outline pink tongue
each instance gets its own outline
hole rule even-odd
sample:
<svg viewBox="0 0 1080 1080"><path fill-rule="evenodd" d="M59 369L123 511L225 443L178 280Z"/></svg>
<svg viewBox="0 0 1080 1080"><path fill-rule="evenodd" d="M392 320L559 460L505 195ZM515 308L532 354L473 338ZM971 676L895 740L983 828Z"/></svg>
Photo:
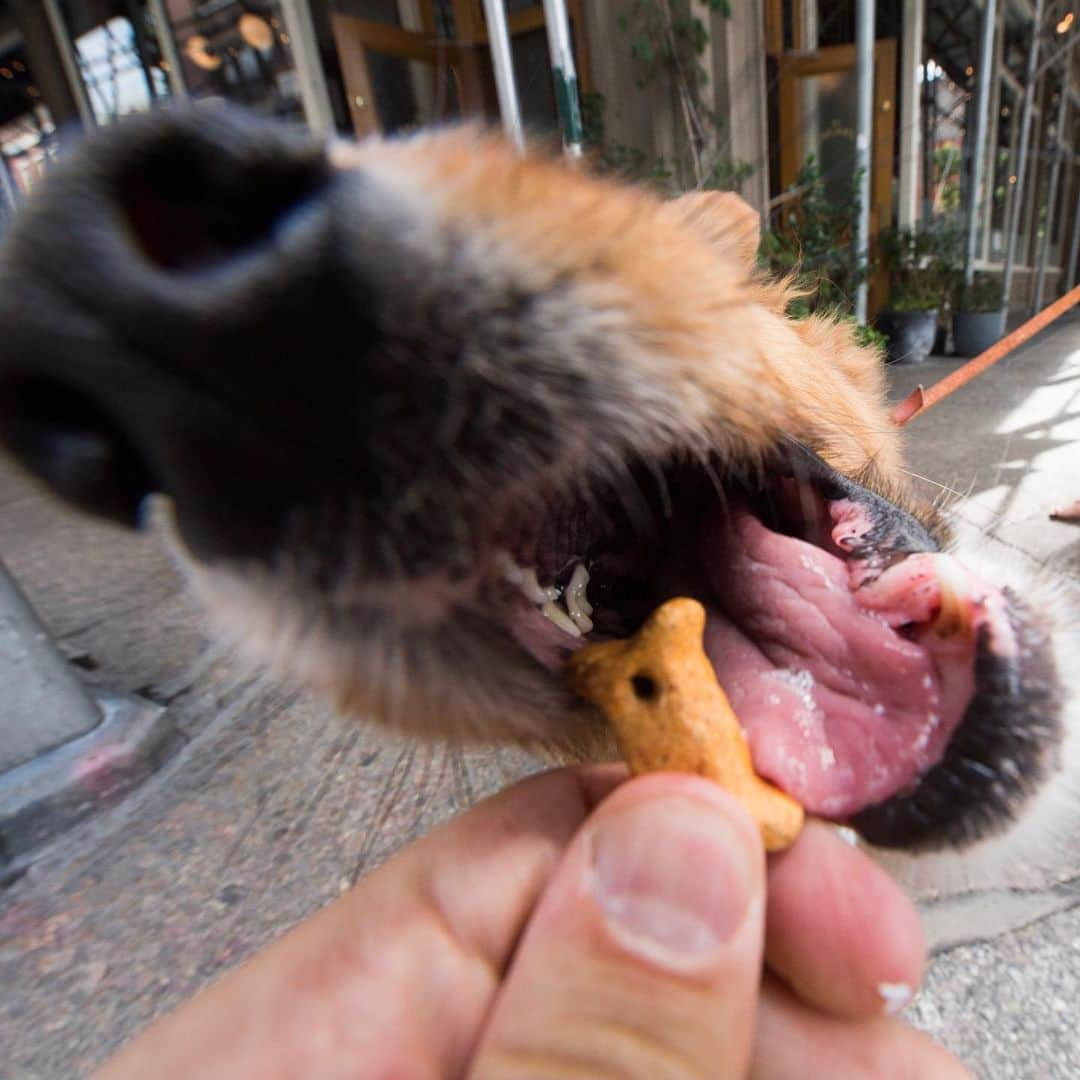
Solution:
<svg viewBox="0 0 1080 1080"><path fill-rule="evenodd" d="M942 641L926 629L915 642L898 635L891 627L926 620L938 594L933 561L948 556L914 555L882 574L865 598L853 590L862 568L856 560L845 561L809 543L770 531L750 513L718 509L703 525L699 548L711 589L705 648L749 738L756 769L818 815L841 819L912 786L942 755L974 692L972 639Z"/></svg>

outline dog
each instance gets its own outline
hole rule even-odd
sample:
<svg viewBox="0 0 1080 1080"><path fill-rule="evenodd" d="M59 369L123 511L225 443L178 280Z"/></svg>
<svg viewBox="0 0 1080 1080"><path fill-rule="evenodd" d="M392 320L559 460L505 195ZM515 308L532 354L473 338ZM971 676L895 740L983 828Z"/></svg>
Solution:
<svg viewBox="0 0 1080 1080"><path fill-rule="evenodd" d="M882 358L832 317L787 318L792 286L757 270L758 216L733 193L695 192L669 201L533 152L520 157L497 137L471 126L326 146L295 130L234 112L196 110L134 119L91 139L59 167L20 213L0 255L0 440L28 470L81 509L135 525L149 493L167 495L189 580L218 630L246 661L329 696L342 711L431 737L554 742L570 757L596 754L595 715L568 692L561 668L582 643L630 633L665 597L695 595L709 611L705 648L747 731L756 769L818 815L852 827L906 876L962 874L972 882L1054 866L1076 816L1077 696L1066 684L1070 618L1063 591L951 549L946 520L909 490L898 433L886 415Z"/></svg>

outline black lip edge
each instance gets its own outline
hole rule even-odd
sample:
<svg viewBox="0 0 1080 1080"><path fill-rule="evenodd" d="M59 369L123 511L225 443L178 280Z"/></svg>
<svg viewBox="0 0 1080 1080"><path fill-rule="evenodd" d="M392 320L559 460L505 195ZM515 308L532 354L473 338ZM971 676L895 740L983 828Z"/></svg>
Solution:
<svg viewBox="0 0 1080 1080"><path fill-rule="evenodd" d="M1008 618L1018 641L1019 666L990 652L986 627L978 636L975 665L976 691L940 762L927 771L912 790L865 808L846 822L870 843L885 848L901 848L914 853L951 848L959 850L1007 830L1025 803L1039 791L1047 777L1059 769L1064 731L1060 710L1066 694L1054 661L1049 636L1033 618L1029 606L1007 588Z"/></svg>
<svg viewBox="0 0 1080 1080"><path fill-rule="evenodd" d="M876 525L850 553L856 557L865 554L901 557L911 554L941 551L941 545L922 523L907 510L874 491L839 473L804 443L788 436L783 451L773 456L769 463L782 475L812 484L821 496L831 502L845 499L867 506Z"/></svg>

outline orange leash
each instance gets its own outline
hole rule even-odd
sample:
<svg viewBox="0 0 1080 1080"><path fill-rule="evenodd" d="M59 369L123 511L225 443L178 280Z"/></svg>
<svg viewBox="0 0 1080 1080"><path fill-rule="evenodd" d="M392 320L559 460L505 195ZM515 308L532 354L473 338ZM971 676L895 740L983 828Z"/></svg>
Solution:
<svg viewBox="0 0 1080 1080"><path fill-rule="evenodd" d="M1080 301L1080 284L989 348L927 389L920 385L891 411L890 419L897 426L902 426L946 397L1004 357L1062 315Z"/></svg>

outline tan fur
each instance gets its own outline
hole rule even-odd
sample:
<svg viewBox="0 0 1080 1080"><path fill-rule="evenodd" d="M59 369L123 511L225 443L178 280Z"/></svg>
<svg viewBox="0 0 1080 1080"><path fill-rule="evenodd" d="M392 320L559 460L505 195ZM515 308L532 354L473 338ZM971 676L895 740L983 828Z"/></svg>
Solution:
<svg viewBox="0 0 1080 1080"><path fill-rule="evenodd" d="M878 354L855 344L849 327L820 316L795 323L784 316L788 293L785 282L763 280L753 269L758 215L733 193L696 193L667 204L648 192L593 177L540 155L517 158L501 141L467 130L420 137L404 142L376 142L338 147L334 158L341 167L359 169L429 204L431 213L463 232L476 231L517 252L539 286L567 275L605 288L633 317L637 338L666 360L672 380L689 379L761 448L780 430L804 439L841 472L865 475L868 467L901 488L899 439L884 410L884 371Z"/></svg>
<svg viewBox="0 0 1080 1080"><path fill-rule="evenodd" d="M405 258L391 267L374 260L370 269L393 283L392 310L380 314L390 333L412 334L417 313L428 303L476 305L461 319L482 330L475 345L468 330L459 363L520 389L516 355L522 337L558 374L583 367L591 413L583 417L575 399L552 398L561 454L552 465L526 475L526 485L491 490L483 513L496 519L504 506L540 495L535 511L542 517L545 498L619 466L633 453L660 464L676 453L717 454L737 467L754 463L792 437L811 447L835 467L911 509L896 432L885 414L881 357L855 344L849 326L820 317L796 323L785 316L791 283L766 279L755 266L757 215L733 194L696 194L668 203L650 192L601 179L541 155L518 156L499 139L469 128L331 147L331 163L361 181L362 213L392 223L385 234L370 230L376 242L399 247ZM329 696L346 712L374 717L401 729L460 737L563 737L574 703L559 682L527 660L504 632L478 640L456 618L479 602L474 578L385 586L363 575L338 581L326 595L281 575L232 574L228 569L192 567L192 584L240 655ZM501 316L499 298L514 288L533 298L543 313L526 324L508 318L509 340L489 336ZM483 658L483 677L461 677L462 668ZM415 273L421 297L394 275ZM491 581L492 568L478 565L476 578ZM523 460L524 446L512 446L514 461ZM544 403L548 391L540 379L535 389Z"/></svg>
<svg viewBox="0 0 1080 1080"><path fill-rule="evenodd" d="M579 565L593 576L596 640L629 626L693 572L707 519L757 486L761 501L790 492L785 469L821 469L795 447L799 443L895 506L879 508L889 536L869 540L871 559L946 542L934 509L914 503L885 405L883 358L855 343L850 325L826 318L788 319L797 284L768 278L756 264L758 216L734 194L697 191L670 202L534 152L522 157L497 137L469 128L331 147L328 162L319 146L247 119L169 111L105 131L85 154L59 166L6 237L1 268L11 386L59 380L119 444L112 485L70 485L35 437L26 459L78 504L116 515L150 485L176 499L166 514L194 589L237 659L324 695L344 712L433 737L536 741L588 756L604 753L593 712L570 692L564 668L586 626L581 609L547 607ZM962 743L944 781L961 784L960 815L934 843L990 843L1037 791L1043 821L1074 806L1049 775L1066 726L1063 760L1075 767L1080 723L1060 705L1056 671L1074 672L1046 646L1071 622L1022 575L987 570L1030 645L1009 668L1009 696L997 665L986 665L972 733L1001 751L981 772ZM181 200L160 161L191 155L199 207ZM1016 830L1025 857L1034 833Z"/></svg>

